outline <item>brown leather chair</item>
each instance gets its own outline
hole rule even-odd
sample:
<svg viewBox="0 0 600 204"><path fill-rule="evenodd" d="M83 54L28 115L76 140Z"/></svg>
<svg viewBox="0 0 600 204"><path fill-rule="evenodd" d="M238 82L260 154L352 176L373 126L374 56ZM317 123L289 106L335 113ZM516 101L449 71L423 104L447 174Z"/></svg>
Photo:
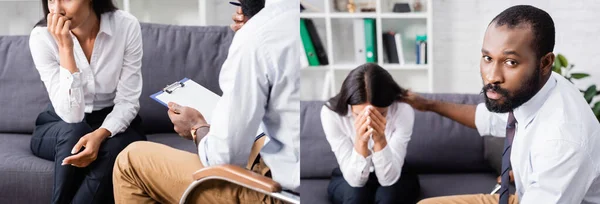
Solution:
<svg viewBox="0 0 600 204"><path fill-rule="evenodd" d="M264 140L267 138L264 134L260 134L257 138L253 145L248 161L247 167L243 168L239 166L228 164L206 167L199 170L192 175L194 180L194 181L185 191L180 200L180 204L185 204L190 195L198 185L205 181L213 179L223 180L229 182L257 191L288 203L296 204L300 204L300 197L291 193L284 191L283 190L280 184L270 178L247 169L252 169L252 166L264 144Z"/></svg>
<svg viewBox="0 0 600 204"><path fill-rule="evenodd" d="M268 195L288 203L299 204L300 202L299 196L283 191L279 183L276 182L270 178L238 166L227 164L225 165L213 166L204 168L199 170L193 174L194 181L185 191L180 201L180 204L185 204L188 197L199 184L205 181L213 179L223 180L248 188Z"/></svg>

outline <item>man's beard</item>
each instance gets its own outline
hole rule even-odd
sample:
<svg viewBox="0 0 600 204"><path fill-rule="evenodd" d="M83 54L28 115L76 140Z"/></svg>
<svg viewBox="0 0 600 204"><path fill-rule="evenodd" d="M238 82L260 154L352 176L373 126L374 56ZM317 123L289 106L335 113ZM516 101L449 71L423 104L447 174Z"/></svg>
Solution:
<svg viewBox="0 0 600 204"><path fill-rule="evenodd" d="M504 113L512 111L531 99L540 89L540 80L539 69L536 69L535 73L523 83L523 85L512 94L509 94L508 90L502 88L498 85L494 84L488 84L483 86L482 91L485 98L485 104L488 110L492 112L500 113ZM498 100L489 99L486 93L489 89L503 96L504 100L504 103L499 103L499 100L503 98L501 98Z"/></svg>
<svg viewBox="0 0 600 204"><path fill-rule="evenodd" d="M265 0L240 0L241 8L242 8L242 12L248 19L252 17L265 7Z"/></svg>

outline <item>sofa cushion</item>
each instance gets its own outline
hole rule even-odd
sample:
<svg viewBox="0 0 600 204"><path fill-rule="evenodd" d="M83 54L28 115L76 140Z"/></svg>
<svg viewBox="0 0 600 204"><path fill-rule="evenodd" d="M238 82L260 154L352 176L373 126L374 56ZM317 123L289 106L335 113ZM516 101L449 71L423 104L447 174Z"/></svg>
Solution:
<svg viewBox="0 0 600 204"><path fill-rule="evenodd" d="M30 146L31 134L6 134L0 133L0 203L47 203L51 200L54 171L53 162L36 157L31 153ZM192 141L183 138L173 133L148 135L149 141L161 143L179 149L191 152L195 154L198 151Z"/></svg>
<svg viewBox="0 0 600 204"><path fill-rule="evenodd" d="M419 173L447 173L458 172L462 173L475 172L490 172L492 170L486 162L484 158L483 145L483 139L476 130L462 125L450 119L433 112L427 112L415 111L415 121L413 129L413 134L408 146L408 152L406 158L406 164ZM482 101L481 95L473 94L421 94L427 98L463 104L476 104Z"/></svg>
<svg viewBox="0 0 600 204"><path fill-rule="evenodd" d="M219 87L218 80L221 67L227 56L230 44L234 33L226 26L212 26L206 27L151 24L142 23L143 50L144 54L142 61L143 88L140 100L141 106L140 113L146 133L157 133L174 132L173 127L167 115L167 108L153 100L149 96L159 91L167 85L187 77L221 96L222 92Z"/></svg>
<svg viewBox="0 0 600 204"><path fill-rule="evenodd" d="M499 176L501 174L502 160L502 155L504 148L504 137L485 136L484 138L483 136L484 142L484 157L486 161L496 172Z"/></svg>
<svg viewBox="0 0 600 204"><path fill-rule="evenodd" d="M442 196L454 195L475 194L481 193L486 194L491 192L495 186L496 182L496 178L494 174L486 173L468 173L466 174L427 174L419 175L419 180L421 188L420 199ZM300 195L311 195L309 196L302 196L301 201L304 203L325 204L329 203L327 190L330 180L328 179L302 179L299 191Z"/></svg>
<svg viewBox="0 0 600 204"><path fill-rule="evenodd" d="M464 174L423 174L419 175L419 179L421 188L421 197L424 198L453 195L476 194L488 194L492 191L496 184L496 176L492 173L468 173Z"/></svg>
<svg viewBox="0 0 600 204"><path fill-rule="evenodd" d="M300 136L301 148L301 178L330 178L332 170L338 166L337 161L326 138L321 124L320 111L324 104L322 101L301 101L300 105L301 107L301 132Z"/></svg>
<svg viewBox="0 0 600 204"><path fill-rule="evenodd" d="M23 135L19 134L0 134L0 203L48 203L51 198L51 194L53 183L53 167L52 162L37 157L32 154L30 148L30 140L31 136L27 134Z"/></svg>
<svg viewBox="0 0 600 204"><path fill-rule="evenodd" d="M140 115L144 121L143 126L147 133L162 133L173 132L173 128L166 114L167 108L148 97L152 94L159 91L167 85L186 77L191 79L220 95L222 93L219 87L218 80L221 67L227 56L228 50L234 33L226 26L211 26L207 27L164 25L142 23L143 53L142 64L143 86L140 102L141 106ZM34 127L34 122L38 114L46 107L49 102L48 96L33 63L28 44L28 36L0 36L0 85L0 103L4 108L0 108L0 132L31 133ZM28 104L27 108L21 108L22 104Z"/></svg>
<svg viewBox="0 0 600 204"><path fill-rule="evenodd" d="M0 103L2 107L0 110L0 132L5 133L31 133L33 129L36 117L47 105L49 101L45 88L33 63L29 48L29 40L28 36L0 36Z"/></svg>
<svg viewBox="0 0 600 204"><path fill-rule="evenodd" d="M329 204L327 188L329 183L329 179L302 179L301 184L298 190L301 196L301 203L320 204Z"/></svg>
<svg viewBox="0 0 600 204"><path fill-rule="evenodd" d="M475 129L469 128L449 119L432 112L425 112L415 111L415 120L412 138L408 146L408 151L405 164L418 173L450 173L489 172L493 171L484 158L483 139ZM320 111L323 106L324 101L301 101L301 159L301 178L329 178L333 168L338 166L337 162L325 137L321 124ZM482 101L481 96L474 94L421 94L427 98L465 104L476 104Z"/></svg>

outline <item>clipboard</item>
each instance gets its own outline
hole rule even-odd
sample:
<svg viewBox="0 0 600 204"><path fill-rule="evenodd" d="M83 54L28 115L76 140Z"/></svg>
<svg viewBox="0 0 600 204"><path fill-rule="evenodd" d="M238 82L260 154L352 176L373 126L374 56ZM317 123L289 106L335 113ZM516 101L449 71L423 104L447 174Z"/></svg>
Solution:
<svg viewBox="0 0 600 204"><path fill-rule="evenodd" d="M220 98L220 96L207 89L189 78L185 78L167 86L160 91L149 97L167 107L169 102L173 102L183 106L187 106L198 110L204 117L209 124L211 121L213 112Z"/></svg>
<svg viewBox="0 0 600 204"><path fill-rule="evenodd" d="M153 99L168 108L168 103L173 102L183 106L187 106L198 110L210 125L211 122L213 111L220 99L220 96L216 94L190 79L186 78L168 85L160 91L150 96ZM260 152L275 153L281 150L282 146L281 142L278 141L267 136L265 143ZM256 134L255 140L264 135L264 125L261 121L261 123Z"/></svg>

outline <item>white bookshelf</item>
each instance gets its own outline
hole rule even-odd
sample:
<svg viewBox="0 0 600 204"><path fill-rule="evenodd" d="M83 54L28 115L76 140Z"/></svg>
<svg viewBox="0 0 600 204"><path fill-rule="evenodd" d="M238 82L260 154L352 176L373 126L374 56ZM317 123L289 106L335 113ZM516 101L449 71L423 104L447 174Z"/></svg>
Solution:
<svg viewBox="0 0 600 204"><path fill-rule="evenodd" d="M360 65L354 58L353 19L374 18L376 23L377 58L376 63L386 69L402 87L421 92L433 92L433 50L434 44L433 40L432 13L432 0L421 0L423 10L419 12L399 13L392 13L393 3L410 3L412 8L413 0L375 0L375 12L360 12L356 13L340 12L333 9L333 0L319 1L306 0L305 3L311 4L309 8L300 14L300 18L312 19L328 57L329 65L301 67L301 100L326 100L338 92L344 79L350 71ZM401 34L404 53L406 63L402 65L398 64L391 64L384 60L384 52L382 34L387 31L393 31ZM416 35L427 35L427 64L415 64L415 51Z"/></svg>
<svg viewBox="0 0 600 204"><path fill-rule="evenodd" d="M132 13L141 22L181 25L195 25L199 26L210 25L229 25L231 22L231 15L235 11L236 7L229 4L229 1L217 0L172 0L168 1L160 0L112 0L119 9ZM36 23L43 18L43 12L42 5L40 0L0 0L0 35L28 35Z"/></svg>

